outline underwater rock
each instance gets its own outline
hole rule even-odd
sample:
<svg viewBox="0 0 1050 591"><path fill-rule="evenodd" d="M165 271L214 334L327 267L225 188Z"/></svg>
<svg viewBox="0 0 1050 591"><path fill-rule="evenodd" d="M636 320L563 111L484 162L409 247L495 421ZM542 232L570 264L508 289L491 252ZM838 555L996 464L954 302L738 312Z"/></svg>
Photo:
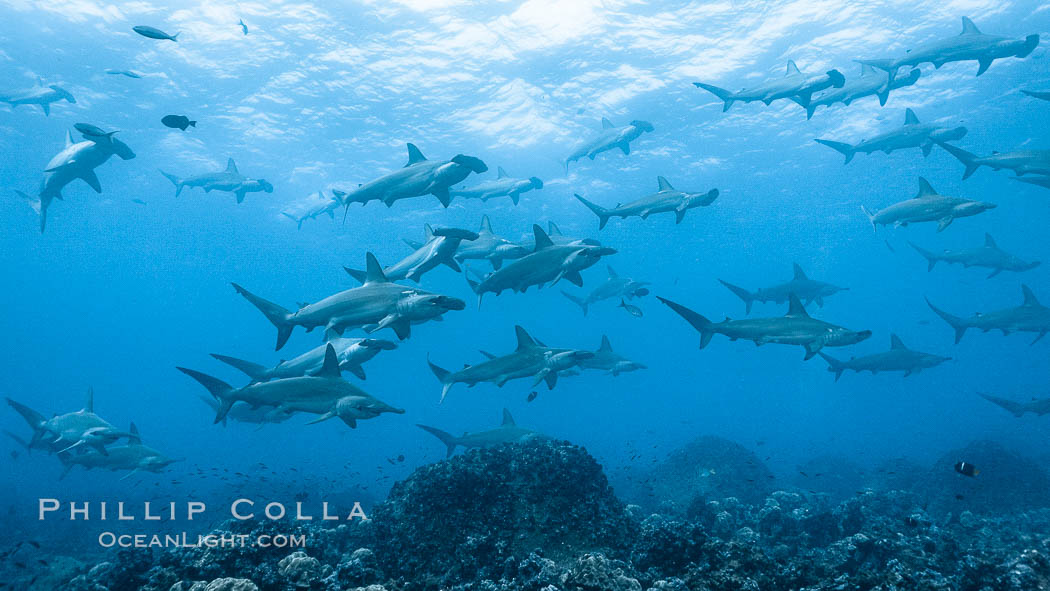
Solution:
<svg viewBox="0 0 1050 591"><path fill-rule="evenodd" d="M643 522L632 550L631 558L635 568L649 577L655 579L684 571L689 564L701 560L703 547L707 537L702 526L696 523L674 520L658 515L652 515Z"/></svg>
<svg viewBox="0 0 1050 591"><path fill-rule="evenodd" d="M998 444L990 441L976 441L961 449L948 452L936 462L926 487L929 492L931 511L958 513L966 509L974 513L1003 514L1050 506L1050 476L1042 466L1033 461L1009 451ZM976 477L968 477L957 473L954 469L955 463L965 461L976 466L981 471Z"/></svg>
<svg viewBox="0 0 1050 591"><path fill-rule="evenodd" d="M702 436L672 452L666 460L654 468L650 475L652 492L656 499L671 501L682 507L688 507L698 498L705 500L735 497L746 503L761 503L772 489L773 475L755 454L736 443L716 436Z"/></svg>
<svg viewBox="0 0 1050 591"><path fill-rule="evenodd" d="M537 440L469 451L462 455L417 469L405 480L394 485L387 500L372 511L376 554L385 573L418 582L426 575L440 577L444 587L479 579L498 579L507 558L527 556L534 548L543 548L544 554L556 560L574 556L582 552L601 550L626 552L632 528L623 504L613 494L602 468L584 449L567 442Z"/></svg>
<svg viewBox="0 0 1050 591"><path fill-rule="evenodd" d="M319 578L321 567L320 562L315 558L307 556L305 552L297 551L280 560L278 564L278 571L288 582L297 587L310 587L314 581Z"/></svg>
<svg viewBox="0 0 1050 591"><path fill-rule="evenodd" d="M609 559L600 553L582 555L576 563L562 578L562 584L565 589L571 591L643 591L637 579L628 577L624 574L625 568L624 564Z"/></svg>
<svg viewBox="0 0 1050 591"><path fill-rule="evenodd" d="M246 579L228 578L222 578L211 581L204 589L204 591L259 591L259 588L251 581Z"/></svg>

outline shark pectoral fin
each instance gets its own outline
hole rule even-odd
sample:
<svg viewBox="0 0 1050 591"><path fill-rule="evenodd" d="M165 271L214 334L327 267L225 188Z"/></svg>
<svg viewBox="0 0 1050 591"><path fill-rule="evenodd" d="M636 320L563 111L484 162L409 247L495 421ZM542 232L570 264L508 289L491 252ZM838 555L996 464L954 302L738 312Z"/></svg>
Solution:
<svg viewBox="0 0 1050 591"><path fill-rule="evenodd" d="M402 318L389 322L387 326L393 330L400 340L404 340L410 337L411 327L409 320Z"/></svg>
<svg viewBox="0 0 1050 591"><path fill-rule="evenodd" d="M985 72L986 72L992 63L993 58L983 58L978 60L979 64L979 68L976 75L979 76Z"/></svg>
<svg viewBox="0 0 1050 591"><path fill-rule="evenodd" d="M555 371L550 371L544 378L547 384L549 390L552 390L556 385L558 377L558 373Z"/></svg>
<svg viewBox="0 0 1050 591"><path fill-rule="evenodd" d="M1036 337L1030 344L1030 345L1034 345L1035 344L1039 341L1047 334L1047 330L1044 330L1039 332L1039 333Z"/></svg>
<svg viewBox="0 0 1050 591"><path fill-rule="evenodd" d="M815 356L823 347L823 343L819 341L813 341L805 345L806 353L804 360L808 360Z"/></svg>
<svg viewBox="0 0 1050 591"><path fill-rule="evenodd" d="M451 258L449 258L441 262L459 274L462 270L455 260Z"/></svg>
<svg viewBox="0 0 1050 591"><path fill-rule="evenodd" d="M138 468L135 468L130 472L119 479L121 481L122 481L134 475L138 472Z"/></svg>
<svg viewBox="0 0 1050 591"><path fill-rule="evenodd" d="M903 375L905 378L910 376L917 371L912 369L906 369Z"/></svg>
<svg viewBox="0 0 1050 591"><path fill-rule="evenodd" d="M623 151L624 155L629 155L630 153L630 147L628 142L624 141L619 144L620 149Z"/></svg>
<svg viewBox="0 0 1050 591"><path fill-rule="evenodd" d="M451 202L451 198L448 187L441 187L439 188L434 188L431 192L441 203L445 208L449 207Z"/></svg>
<svg viewBox="0 0 1050 591"><path fill-rule="evenodd" d="M921 145L920 147L924 157L928 157L932 150L933 142L927 142Z"/></svg>
<svg viewBox="0 0 1050 591"><path fill-rule="evenodd" d="M987 277L988 279L992 278L996 276L1001 273L1002 269L1003 268L995 268Z"/></svg>
<svg viewBox="0 0 1050 591"><path fill-rule="evenodd" d="M55 453L60 454L68 452L86 443L82 440L76 442Z"/></svg>
<svg viewBox="0 0 1050 591"><path fill-rule="evenodd" d="M50 104L48 103L40 103L40 105L45 115L45 116L49 116L50 112Z"/></svg>
<svg viewBox="0 0 1050 591"><path fill-rule="evenodd" d="M366 380L366 375L364 370L361 365L356 365L354 366L350 366L345 368L356 377L362 380Z"/></svg>
<svg viewBox="0 0 1050 591"><path fill-rule="evenodd" d="M573 271L564 274L564 278L579 287L583 287L583 279L579 271Z"/></svg>
<svg viewBox="0 0 1050 591"><path fill-rule="evenodd" d="M680 224L684 218L686 214L687 210L685 207L680 207L675 210L675 216L676 218L675 223Z"/></svg>
<svg viewBox="0 0 1050 591"><path fill-rule="evenodd" d="M97 193L101 193L102 191L99 179L98 178L94 171L89 169L84 171L81 175L81 178Z"/></svg>
<svg viewBox="0 0 1050 591"><path fill-rule="evenodd" d="M823 298L822 296L816 296L813 301L817 303L819 307L823 307L824 303Z"/></svg>
<svg viewBox="0 0 1050 591"><path fill-rule="evenodd" d="M315 419L310 421L305 424L309 425L316 424L330 419L336 417L337 415L335 411L330 411L321 415Z"/></svg>
<svg viewBox="0 0 1050 591"><path fill-rule="evenodd" d="M243 189L238 189L235 193L236 201L238 204L242 203L245 197L246 193L247 192Z"/></svg>
<svg viewBox="0 0 1050 591"><path fill-rule="evenodd" d="M948 216L941 219L938 223L937 232L941 232L949 226L950 226L954 218L952 216Z"/></svg>

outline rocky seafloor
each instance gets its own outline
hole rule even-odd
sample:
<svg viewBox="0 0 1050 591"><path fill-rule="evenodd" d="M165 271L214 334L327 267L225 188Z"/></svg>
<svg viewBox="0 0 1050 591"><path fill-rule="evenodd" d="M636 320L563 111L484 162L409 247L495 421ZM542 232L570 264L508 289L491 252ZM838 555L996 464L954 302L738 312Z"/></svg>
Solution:
<svg viewBox="0 0 1050 591"><path fill-rule="evenodd" d="M230 521L218 533L297 533L308 537L305 549L211 548L117 551L97 565L55 558L46 571L15 576L0 565L7 587L80 591L238 591L317 590L412 591L435 590L524 591L747 591L770 590L831 591L1023 591L1050 589L1050 507L1045 472L989 443L977 443L965 452L1018 477L974 485L938 468L929 474L900 475L901 465L882 471L887 482L921 481L924 492L871 488L863 482L835 483L839 489L862 487L840 495L812 494L800 487L778 491L769 472L731 442L703 437L653 470L644 504L626 504L615 495L600 465L584 449L565 442L540 441L476 450L421 468L393 487L386 501L376 506L367 520L331 527L307 523Z"/></svg>

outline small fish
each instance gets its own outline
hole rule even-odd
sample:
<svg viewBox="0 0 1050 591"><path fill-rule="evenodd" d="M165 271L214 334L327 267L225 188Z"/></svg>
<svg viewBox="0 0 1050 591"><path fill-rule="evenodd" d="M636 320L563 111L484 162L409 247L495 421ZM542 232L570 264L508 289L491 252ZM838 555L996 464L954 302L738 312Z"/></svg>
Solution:
<svg viewBox="0 0 1050 591"><path fill-rule="evenodd" d="M136 72L129 70L107 69L106 68L105 73L111 75L122 75L131 78L137 79L142 78L142 75Z"/></svg>
<svg viewBox="0 0 1050 591"><path fill-rule="evenodd" d="M98 138L96 139L109 138L118 131L107 132L92 124L86 123L74 123L74 128L86 138Z"/></svg>
<svg viewBox="0 0 1050 591"><path fill-rule="evenodd" d="M955 471L958 473L968 477L973 477L977 476L981 472L974 465L966 462L958 462L954 467Z"/></svg>
<svg viewBox="0 0 1050 591"><path fill-rule="evenodd" d="M19 562L16 562L13 564L17 567L21 569L25 569L26 567L27 566L23 563Z"/></svg>
<svg viewBox="0 0 1050 591"><path fill-rule="evenodd" d="M178 129L185 131L189 126L196 127L197 121L191 120L187 117L183 115L167 115L161 119L162 124L166 126L166 127Z"/></svg>
<svg viewBox="0 0 1050 591"><path fill-rule="evenodd" d="M242 29L244 35L248 35L248 29L247 25L243 22L243 19L240 19L238 24Z"/></svg>
<svg viewBox="0 0 1050 591"><path fill-rule="evenodd" d="M45 566L49 566L49 564L46 560L42 559L38 559L37 562L42 565Z"/></svg>
<svg viewBox="0 0 1050 591"><path fill-rule="evenodd" d="M538 397L538 392L536 391L531 391L527 397L527 402L531 402L536 399L537 395Z"/></svg>
<svg viewBox="0 0 1050 591"><path fill-rule="evenodd" d="M964 496L960 494L956 494L955 497L956 500L963 500L964 498Z"/></svg>
<svg viewBox="0 0 1050 591"><path fill-rule="evenodd" d="M145 37L158 40L169 40L177 42L177 38L180 33L176 33L175 35L170 35L156 28L149 26L134 26L133 30L137 33Z"/></svg>
<svg viewBox="0 0 1050 591"><path fill-rule="evenodd" d="M644 312L638 307L633 305L627 304L625 300L621 298L621 304L617 307L623 308L634 317L642 317Z"/></svg>
<svg viewBox="0 0 1050 591"><path fill-rule="evenodd" d="M397 460L399 463L404 462L406 458L405 457L403 454L399 454L397 458Z"/></svg>
<svg viewBox="0 0 1050 591"><path fill-rule="evenodd" d="M147 205L147 202L141 199L136 198L131 200L134 204L135 203L142 205Z"/></svg>

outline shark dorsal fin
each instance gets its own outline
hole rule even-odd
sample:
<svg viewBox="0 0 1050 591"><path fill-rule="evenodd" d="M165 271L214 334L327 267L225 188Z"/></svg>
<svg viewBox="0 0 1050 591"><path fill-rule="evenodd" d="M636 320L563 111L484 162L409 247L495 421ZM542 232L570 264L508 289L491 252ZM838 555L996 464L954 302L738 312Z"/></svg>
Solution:
<svg viewBox="0 0 1050 591"><path fill-rule="evenodd" d="M503 411L502 423L501 426L515 426L516 424L508 409L504 408Z"/></svg>
<svg viewBox="0 0 1050 591"><path fill-rule="evenodd" d="M326 346L324 359L322 367L317 372L315 375L319 377L340 377L340 370L338 357L332 344L329 342Z"/></svg>
<svg viewBox="0 0 1050 591"><path fill-rule="evenodd" d="M493 354L484 350L480 350L479 352L484 356L489 359L495 359L496 355Z"/></svg>
<svg viewBox="0 0 1050 591"><path fill-rule="evenodd" d="M874 67L870 65L866 64L861 64L861 76L870 75L875 73Z"/></svg>
<svg viewBox="0 0 1050 591"><path fill-rule="evenodd" d="M1040 303L1030 288L1026 285L1022 284L1022 291L1024 300L1023 305L1026 306L1040 306Z"/></svg>
<svg viewBox="0 0 1050 591"><path fill-rule="evenodd" d="M539 251L545 248L552 247L553 243L548 234L544 232L540 226L534 224L533 228L535 239L535 251Z"/></svg>
<svg viewBox="0 0 1050 591"><path fill-rule="evenodd" d="M425 240L427 241L431 240L434 236L433 229L429 223L425 223L424 226L424 230Z"/></svg>
<svg viewBox="0 0 1050 591"><path fill-rule="evenodd" d="M500 179L505 178L509 176L504 169L500 166L498 166L497 169L497 178Z"/></svg>
<svg viewBox="0 0 1050 591"><path fill-rule="evenodd" d="M985 236L985 246L988 247L993 248L997 248L997 244L996 243L990 234L986 233Z"/></svg>
<svg viewBox="0 0 1050 591"><path fill-rule="evenodd" d="M618 278L619 276L615 270L610 266L612 265L608 265L607 268L608 274L610 278Z"/></svg>
<svg viewBox="0 0 1050 591"><path fill-rule="evenodd" d="M562 234L559 228L553 221L548 221L548 234L552 236L561 236Z"/></svg>
<svg viewBox="0 0 1050 591"><path fill-rule="evenodd" d="M919 120L914 112L911 108L907 108L906 111L905 121L905 125L919 124Z"/></svg>
<svg viewBox="0 0 1050 591"><path fill-rule="evenodd" d="M939 195L936 191L925 178L919 176L919 192L917 197L934 196Z"/></svg>
<svg viewBox="0 0 1050 591"><path fill-rule="evenodd" d="M228 164L227 162L226 172L231 173L237 173L239 172L237 168L236 163L232 157L228 159Z"/></svg>
<svg viewBox="0 0 1050 591"><path fill-rule="evenodd" d="M662 176L658 176L657 179L658 183L659 191L673 191L674 189L666 179Z"/></svg>
<svg viewBox="0 0 1050 591"><path fill-rule="evenodd" d="M65 140L65 147L69 148L68 147L73 145L74 141L71 132L67 131L67 132Z"/></svg>
<svg viewBox="0 0 1050 591"><path fill-rule="evenodd" d="M517 345L516 350L520 350L536 346L536 342L527 332L524 328L516 324L515 329L517 341Z"/></svg>
<svg viewBox="0 0 1050 591"><path fill-rule="evenodd" d="M490 220L487 214L482 216L481 224L479 233L492 233L492 229L491 227Z"/></svg>
<svg viewBox="0 0 1050 591"><path fill-rule="evenodd" d="M795 293L791 293L789 296L789 309L786 315L788 317L800 317L809 318L809 315L802 303Z"/></svg>
<svg viewBox="0 0 1050 591"><path fill-rule="evenodd" d="M140 445L142 442L140 434L138 428L132 421L129 426L129 430L128 443L133 444Z"/></svg>
<svg viewBox="0 0 1050 591"><path fill-rule="evenodd" d="M405 166L407 167L426 160L425 156L421 152L418 147L411 143L407 143L408 161Z"/></svg>
<svg viewBox="0 0 1050 591"><path fill-rule="evenodd" d="M603 334L601 344L599 348L599 352L611 352L613 351L611 343L606 335Z"/></svg>
<svg viewBox="0 0 1050 591"><path fill-rule="evenodd" d="M793 276L795 280L806 280L807 278L806 274L798 263L793 263Z"/></svg>
<svg viewBox="0 0 1050 591"><path fill-rule="evenodd" d="M903 343L901 339L895 334L891 333L890 337L891 345L891 350L906 350L907 348Z"/></svg>
<svg viewBox="0 0 1050 591"><path fill-rule="evenodd" d="M319 190L317 194L319 200L325 200L324 194L323 191Z"/></svg>
<svg viewBox="0 0 1050 591"><path fill-rule="evenodd" d="M788 60L786 67L786 76L790 76L801 72L793 60Z"/></svg>
<svg viewBox="0 0 1050 591"><path fill-rule="evenodd" d="M93 399L94 395L93 391L93 387L89 387L86 398L85 405L83 410L86 412L93 413Z"/></svg>
<svg viewBox="0 0 1050 591"><path fill-rule="evenodd" d="M613 123L607 118L603 117L602 120L602 126L603 130L611 129L615 127Z"/></svg>
<svg viewBox="0 0 1050 591"><path fill-rule="evenodd" d="M378 262L374 254L369 251L366 255L366 271L364 284L389 282L381 266Z"/></svg>
<svg viewBox="0 0 1050 591"><path fill-rule="evenodd" d="M962 30L961 35L979 35L982 34L970 18L964 16L962 19Z"/></svg>

